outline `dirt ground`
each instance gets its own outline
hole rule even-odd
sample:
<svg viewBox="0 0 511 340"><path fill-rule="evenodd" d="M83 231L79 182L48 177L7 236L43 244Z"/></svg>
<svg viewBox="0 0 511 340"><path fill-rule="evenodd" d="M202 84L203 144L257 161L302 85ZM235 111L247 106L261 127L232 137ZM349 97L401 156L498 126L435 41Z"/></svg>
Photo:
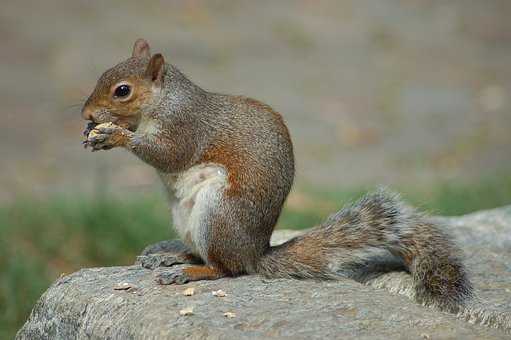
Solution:
<svg viewBox="0 0 511 340"><path fill-rule="evenodd" d="M293 136L297 161L297 184L332 189L371 183L423 185L448 180L473 180L511 170L511 19L511 2L507 0L439 0L225 1L27 1L1 1L0 6L0 119L2 130L0 137L0 201L28 195L43 195L57 191L80 193L95 190L152 190L157 180L151 169L122 150L90 153L80 146L84 124L79 115L80 105L92 89L96 80L105 69L129 56L134 39L142 36L151 42L153 51L160 52L204 88L219 92L248 95L268 103L284 115Z"/></svg>

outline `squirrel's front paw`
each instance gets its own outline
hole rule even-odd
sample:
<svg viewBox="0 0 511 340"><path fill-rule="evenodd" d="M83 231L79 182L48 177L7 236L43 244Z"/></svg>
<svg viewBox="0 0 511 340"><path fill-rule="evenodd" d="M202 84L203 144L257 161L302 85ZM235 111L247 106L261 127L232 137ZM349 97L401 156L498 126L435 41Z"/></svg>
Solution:
<svg viewBox="0 0 511 340"><path fill-rule="evenodd" d="M92 151L103 150L107 150L115 147L128 145L127 144L132 133L132 132L128 130L116 125L112 123L106 123L97 125L88 135L87 138L84 142L85 147L91 146Z"/></svg>

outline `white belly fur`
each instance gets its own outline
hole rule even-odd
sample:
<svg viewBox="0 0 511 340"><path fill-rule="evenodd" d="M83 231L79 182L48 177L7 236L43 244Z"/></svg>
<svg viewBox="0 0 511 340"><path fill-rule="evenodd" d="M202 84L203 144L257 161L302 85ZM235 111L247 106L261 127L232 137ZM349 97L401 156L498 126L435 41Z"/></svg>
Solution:
<svg viewBox="0 0 511 340"><path fill-rule="evenodd" d="M209 213L215 209L224 190L227 184L227 173L224 167L214 164L204 164L195 166L184 172L179 174L159 174L169 190L171 211L173 220L173 224L180 237L192 250L196 255L200 256L203 260L207 260L207 240L206 236L208 232L207 218Z"/></svg>

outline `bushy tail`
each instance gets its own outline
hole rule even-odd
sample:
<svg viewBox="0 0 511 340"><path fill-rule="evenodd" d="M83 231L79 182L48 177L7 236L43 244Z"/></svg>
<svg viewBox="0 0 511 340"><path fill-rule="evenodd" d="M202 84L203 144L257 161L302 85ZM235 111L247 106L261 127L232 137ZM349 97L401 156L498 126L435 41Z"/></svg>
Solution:
<svg viewBox="0 0 511 340"><path fill-rule="evenodd" d="M433 305L448 311L455 312L471 294L472 288L462 263L460 251L446 233L430 219L403 203L396 194L389 193L382 189L366 196L356 203L346 207L330 217L321 225L279 246L271 247L258 264L257 272L269 277L285 277L331 279L346 277L364 282L382 273L395 270L406 270L413 276L415 300L425 305Z"/></svg>

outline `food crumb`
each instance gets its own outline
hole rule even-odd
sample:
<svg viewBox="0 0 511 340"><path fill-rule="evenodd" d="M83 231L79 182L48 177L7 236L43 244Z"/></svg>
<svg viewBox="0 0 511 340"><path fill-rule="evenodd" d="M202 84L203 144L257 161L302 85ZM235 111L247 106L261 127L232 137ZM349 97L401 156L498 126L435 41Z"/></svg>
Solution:
<svg viewBox="0 0 511 340"><path fill-rule="evenodd" d="M195 292L195 288L191 287L190 287L186 289L181 293L185 296L193 296Z"/></svg>
<svg viewBox="0 0 511 340"><path fill-rule="evenodd" d="M182 316L187 316L195 314L193 313L193 309L192 307L188 307L188 308L183 309L179 311L179 314Z"/></svg>
<svg viewBox="0 0 511 340"><path fill-rule="evenodd" d="M233 312L225 312L223 315L223 316L228 318L232 318L236 317L236 314Z"/></svg>
<svg viewBox="0 0 511 340"><path fill-rule="evenodd" d="M225 297L226 295L226 293L222 290L216 290L218 291L214 291L212 292L213 296L220 297Z"/></svg>

